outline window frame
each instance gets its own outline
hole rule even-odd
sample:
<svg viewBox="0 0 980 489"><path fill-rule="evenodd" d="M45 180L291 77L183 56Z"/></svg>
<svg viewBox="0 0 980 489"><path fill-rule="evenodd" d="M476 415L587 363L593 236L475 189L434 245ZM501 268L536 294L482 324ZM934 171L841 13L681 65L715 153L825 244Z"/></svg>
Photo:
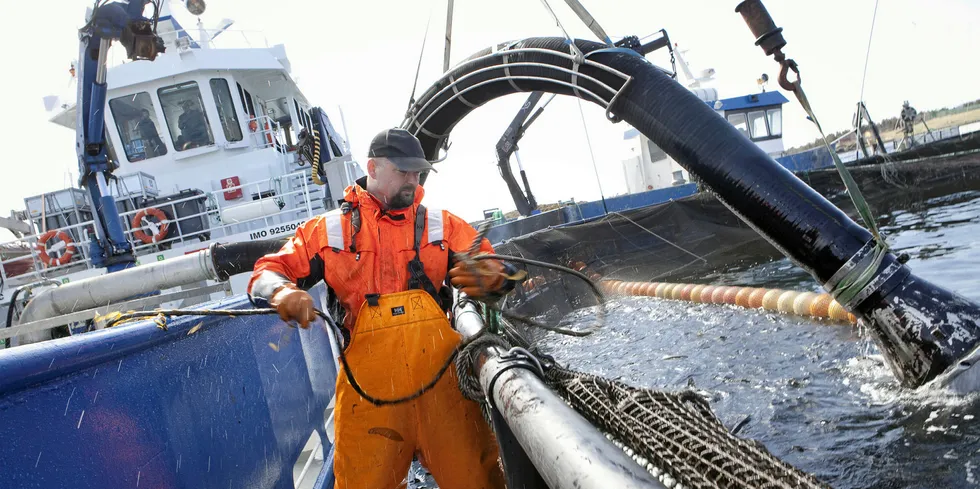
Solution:
<svg viewBox="0 0 980 489"><path fill-rule="evenodd" d="M782 111L781 107L773 107L765 109L767 123L769 126L769 130L770 136L777 137L782 137ZM770 117L770 113L777 112L779 113L779 130L778 134L775 134L772 129L772 125Z"/></svg>
<svg viewBox="0 0 980 489"><path fill-rule="evenodd" d="M197 79L192 79L161 87L156 90L156 94L161 106L163 112L164 118L174 149L178 154L190 151L204 148L217 147L217 144L208 113L207 106L204 101L205 100L204 93L201 88L201 84ZM210 143L185 149L178 148L177 137L175 137L174 130L170 125L169 118L164 106L164 91L183 87L193 85L197 92L197 99L198 107L201 112L204 119ZM177 120L177 124L176 128L179 132L179 114Z"/></svg>
<svg viewBox="0 0 980 489"><path fill-rule="evenodd" d="M780 126L782 126L782 105L767 105L765 106L753 107L728 111L724 111L724 116L727 121L734 126L729 117L743 115L745 122L746 128L748 132L746 135L750 140L754 142L778 139L782 138L782 127L779 134L772 134L772 130L769 120L769 112L775 110L780 110ZM749 113L761 112L763 113L763 119L765 122L768 135L763 137L753 137L750 122Z"/></svg>
<svg viewBox="0 0 980 489"><path fill-rule="evenodd" d="M246 133L246 129L241 119L241 114L236 104L234 95L231 89L231 84L227 78L223 77L213 77L208 79L208 88L214 101L214 105L215 111L218 117L225 143L231 146L237 146L247 142L245 137ZM231 116L234 118L234 122L238 129L238 139L231 139L225 129L221 105L218 104L218 93L215 89L214 82L223 82L230 105Z"/></svg>
<svg viewBox="0 0 980 489"><path fill-rule="evenodd" d="M138 92L117 96L107 101L112 118L114 128L127 163L138 163L160 157L169 154L171 148L167 145L167 139L162 136L159 132L159 121L156 107L158 103L149 90L143 90ZM131 98L134 100L143 93L149 100L149 111L157 133L157 137L161 140L163 152L151 157L145 157L134 160L127 149L127 144L136 139L143 140L142 135L138 138L127 139L121 130L120 125L121 120L117 113L117 108L115 102L122 99ZM115 153L118 158L118 150ZM145 107L139 110L146 109Z"/></svg>
<svg viewBox="0 0 980 489"><path fill-rule="evenodd" d="M738 127L732 120L732 116L742 116L742 121L745 125L745 129L744 134L751 140L751 131L748 123L748 119L747 112L741 111L737 112L732 112L730 113L726 112L725 117L726 121L733 126L737 130L742 131Z"/></svg>
<svg viewBox="0 0 980 489"><path fill-rule="evenodd" d="M767 114L766 110L761 109L759 110L751 110L746 113L750 135L752 140L765 140L771 136L768 125ZM766 133L762 136L756 136L756 130L757 128L755 124L756 120L761 120L763 123L761 128Z"/></svg>

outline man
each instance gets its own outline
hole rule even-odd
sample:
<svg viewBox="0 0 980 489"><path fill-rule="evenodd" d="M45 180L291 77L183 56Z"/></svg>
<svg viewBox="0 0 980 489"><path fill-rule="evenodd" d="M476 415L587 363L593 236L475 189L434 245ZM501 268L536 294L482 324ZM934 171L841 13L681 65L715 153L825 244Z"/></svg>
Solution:
<svg viewBox="0 0 980 489"><path fill-rule="evenodd" d="M136 129L142 139L147 156L149 158L162 155L167 152L159 135L155 123L151 118L149 109L142 109L140 118L136 125Z"/></svg>
<svg viewBox="0 0 980 489"><path fill-rule="evenodd" d="M212 143L205 115L193 100L189 99L181 102L182 112L178 119L178 127L181 131L178 141L178 149L187 149L210 145Z"/></svg>
<svg viewBox="0 0 980 489"><path fill-rule="evenodd" d="M494 297L509 291L515 284L506 277L517 269L495 260L483 260L471 267L462 262L454 265L454 252L467 252L477 233L469 224L451 213L422 207L423 188L418 185L420 172L432 170L417 139L405 130L391 129L378 134L371 143L366 176L346 190L341 213L319 216L305 223L279 252L257 260L248 291L254 303L266 302L277 309L282 319L297 321L304 328L314 319L313 300L303 289L323 279L345 310L344 325L353 335L345 351L353 376L368 396L387 400L411 395L433 380L461 339L447 321L448 297L445 281L449 269L450 282L474 298ZM336 453L334 466L338 489L386 489L400 486L416 453L443 489L478 488L504 488L496 444L477 403L466 400L458 390L455 369L450 368L433 388L415 400L394 405L374 406L355 392L342 372L338 377L335 415ZM480 251L493 252L488 241L482 241Z"/></svg>

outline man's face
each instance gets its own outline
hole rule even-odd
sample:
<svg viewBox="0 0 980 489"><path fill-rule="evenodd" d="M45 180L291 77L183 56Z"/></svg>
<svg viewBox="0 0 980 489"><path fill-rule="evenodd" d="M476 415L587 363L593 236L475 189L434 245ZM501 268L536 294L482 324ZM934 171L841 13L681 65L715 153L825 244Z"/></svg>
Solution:
<svg viewBox="0 0 980 489"><path fill-rule="evenodd" d="M372 193L390 209L401 209L409 207L414 203L416 190L419 183L420 172L407 172L399 170L392 162L379 158L373 160L374 173L373 177L377 183L377 187Z"/></svg>

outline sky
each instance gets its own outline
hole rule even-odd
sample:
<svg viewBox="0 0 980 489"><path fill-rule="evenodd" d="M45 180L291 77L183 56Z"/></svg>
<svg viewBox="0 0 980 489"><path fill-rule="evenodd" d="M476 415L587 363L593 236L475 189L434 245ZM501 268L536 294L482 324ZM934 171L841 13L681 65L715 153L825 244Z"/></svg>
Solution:
<svg viewBox="0 0 980 489"><path fill-rule="evenodd" d="M416 93L421 94L441 75L446 0L323 1L305 0L210 0L201 21L212 27L225 17L236 20L232 30L261 31L270 44L284 44L295 78L311 103L325 108L339 131L345 126L354 156L365 166L367 146L376 132L401 124L411 91L427 22L429 26ZM17 22L8 22L2 34L8 48L7 72L0 82L9 110L0 120L0 130L8 138L5 177L0 179L0 215L24 207L23 198L75 184L78 171L72 131L49 122L41 98L72 90L68 67L78 54L77 34L90 0L21 3ZM906 99L920 111L954 105L980 98L980 64L973 62L980 49L980 31L971 27L980 17L980 2L973 0L884 0L878 4L863 100L876 120L897 115ZM755 81L765 72L771 79L767 90L777 90L778 64L763 54L735 9L738 1L581 0L614 40L627 35L645 36L664 28L683 51L694 72L713 67L717 79L706 86L717 88L722 99L759 91ZM824 128L829 132L849 127L861 89L875 0L826 0L819 2L768 0L764 2L789 44L783 50L800 65L804 88ZM557 97L527 132L519 147L521 158L538 201L591 200L626 193L622 163L627 151L623 136L629 125L608 123L598 105L578 101L570 97ZM493 147L527 95L518 93L491 102L469 114L453 131L449 155L427 182L425 201L430 208L444 208L473 222L488 208L515 209L496 167ZM491 44L530 37L563 35L539 0L455 1L451 64ZM784 93L791 102L784 106L784 141L787 148L814 140L818 134L790 93ZM595 39L562 0L548 0L562 24L572 37ZM174 13L186 28L197 21L177 4ZM661 66L669 65L664 52L648 57Z"/></svg>

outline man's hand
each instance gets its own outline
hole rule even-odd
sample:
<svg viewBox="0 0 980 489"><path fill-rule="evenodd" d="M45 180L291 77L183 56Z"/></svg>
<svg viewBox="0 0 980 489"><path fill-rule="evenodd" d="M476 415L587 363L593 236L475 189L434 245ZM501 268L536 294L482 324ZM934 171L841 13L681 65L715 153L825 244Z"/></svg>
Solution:
<svg viewBox="0 0 980 489"><path fill-rule="evenodd" d="M276 309L280 317L284 321L294 320L299 323L300 327L306 329L315 317L313 298L305 291L299 289L290 283L277 290L269 302L272 307Z"/></svg>
<svg viewBox="0 0 980 489"><path fill-rule="evenodd" d="M483 299L490 298L500 291L508 277L507 272L502 262L498 260L460 260L455 264L454 268L449 271L450 283L468 296L475 299Z"/></svg>

